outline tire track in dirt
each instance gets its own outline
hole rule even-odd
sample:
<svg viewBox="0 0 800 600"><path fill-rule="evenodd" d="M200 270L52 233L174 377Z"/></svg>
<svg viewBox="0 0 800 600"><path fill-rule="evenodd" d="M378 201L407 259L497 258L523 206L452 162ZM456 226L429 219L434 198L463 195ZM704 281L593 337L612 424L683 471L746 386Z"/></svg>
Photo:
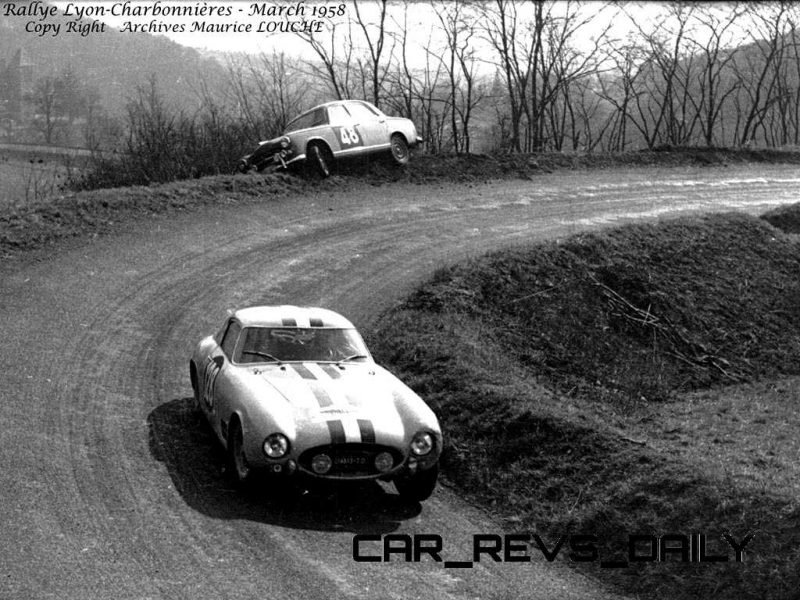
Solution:
<svg viewBox="0 0 800 600"><path fill-rule="evenodd" d="M365 329L435 267L503 245L570 233L595 223L613 223L645 210L725 209L725 200L740 206L743 191L751 189L750 208L797 198L800 187L790 171L777 170L771 181L724 187L710 199L708 186L653 186L641 170L632 181L598 187L595 176L554 176L532 182L434 189L417 186L365 188L359 193L286 199L224 213L212 210L157 223L157 228L142 226L3 276L0 320L9 344L1 350L9 376L2 408L2 486L5 491L0 559L0 598L193 598L333 597L599 597L593 583L559 566L487 564L465 571L446 571L434 562L365 565L351 561L352 533L438 533L445 538L445 559L469 559L471 534L499 531L498 526L443 487L421 508L404 507L384 487L367 486L350 497L301 498L294 506L233 491L221 472L223 460L209 433L190 411L187 363L193 344L219 326L226 308L247 304L292 302L325 305L345 313ZM707 170L704 174L722 181L725 170Z"/></svg>

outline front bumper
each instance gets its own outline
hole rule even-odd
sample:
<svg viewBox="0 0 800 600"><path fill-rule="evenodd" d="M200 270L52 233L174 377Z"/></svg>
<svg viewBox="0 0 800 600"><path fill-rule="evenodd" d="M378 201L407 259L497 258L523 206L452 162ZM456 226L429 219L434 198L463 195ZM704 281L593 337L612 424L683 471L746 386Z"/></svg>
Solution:
<svg viewBox="0 0 800 600"><path fill-rule="evenodd" d="M252 168L256 168L259 172L271 164L278 164L286 166L286 161L290 159L292 155L289 138L284 136L260 143L253 153L245 156L241 158L238 164L239 171L245 173Z"/></svg>
<svg viewBox="0 0 800 600"><path fill-rule="evenodd" d="M358 444L345 444L338 447L330 446L323 446L304 451L299 458L295 456L275 460L269 459L257 467L257 471L266 476L322 482L334 482L382 480L388 481L423 470L427 470L436 465L439 459L439 452L433 452L423 457L402 454L399 450L386 447L375 447L368 450L357 448ZM327 473L317 473L312 470L311 463L313 456L324 453L332 455L333 465ZM394 457L394 465L386 471L380 471L374 467L373 458L380 452L388 451Z"/></svg>

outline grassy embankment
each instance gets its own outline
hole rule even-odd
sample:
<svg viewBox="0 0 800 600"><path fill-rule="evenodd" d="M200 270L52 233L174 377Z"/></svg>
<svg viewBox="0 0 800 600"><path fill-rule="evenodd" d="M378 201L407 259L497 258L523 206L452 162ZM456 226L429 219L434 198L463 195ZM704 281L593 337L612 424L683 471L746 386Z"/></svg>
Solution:
<svg viewBox="0 0 800 600"><path fill-rule="evenodd" d="M734 555L721 536L729 532L737 541L754 532L743 562L683 564L671 553L668 561L613 569L586 562L585 569L627 592L655 598L796 598L800 587L800 442L798 438L800 374L800 241L760 219L741 215L721 215L628 226L495 253L441 271L386 318L372 337L372 349L435 408L447 433L444 468L450 482L506 519L506 532L537 532L552 545L564 533L597 535L600 559L625 559L629 534L707 534L707 554ZM800 223L800 208L776 211L768 220L779 226ZM544 560L534 548L534 560Z"/></svg>
<svg viewBox="0 0 800 600"><path fill-rule="evenodd" d="M395 168L383 159L341 165L340 175L325 181L308 181L296 175L280 174L221 175L150 186L138 186L77 192L68 191L71 184L85 187L82 175L92 173L92 166L83 159L71 161L55 155L0 153L0 257L7 257L45 246L66 238L84 237L121 228L133 219L191 209L204 205L224 203L228 205L304 193L316 187L343 189L366 182L374 186L399 181L415 184L446 182L466 183L502 179L531 179L540 174L562 170L643 167L720 166L761 163L800 164L800 150L770 150L684 148L658 151L635 151L613 154L585 154L551 153L528 155L415 156L406 168Z"/></svg>

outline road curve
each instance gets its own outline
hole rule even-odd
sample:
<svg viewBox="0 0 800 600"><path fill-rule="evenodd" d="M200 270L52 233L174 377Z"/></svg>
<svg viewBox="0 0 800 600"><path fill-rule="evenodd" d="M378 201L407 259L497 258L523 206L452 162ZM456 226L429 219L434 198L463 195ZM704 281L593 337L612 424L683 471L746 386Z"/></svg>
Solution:
<svg viewBox="0 0 800 600"><path fill-rule="evenodd" d="M207 430L190 411L187 359L195 342L218 326L227 308L262 303L320 304L346 314L363 330L438 266L501 246L568 234L589 227L683 212L736 209L755 213L800 198L800 172L786 166L556 173L527 181L468 185L359 187L355 193L332 191L238 207L221 205L167 219L160 217L79 245L55 247L48 259L0 267L0 319L4 381L0 406L0 491L0 598L137 598L454 598L603 598L598 583L534 554L531 563L494 564L483 561L469 569L448 569L424 556L421 562L359 563L350 556L354 533L439 534L444 540L444 560L468 560L474 533L500 533L505 529L444 486L423 506L402 506L389 486L367 485L349 495L301 498L290 504L232 491L222 473L223 458Z"/></svg>

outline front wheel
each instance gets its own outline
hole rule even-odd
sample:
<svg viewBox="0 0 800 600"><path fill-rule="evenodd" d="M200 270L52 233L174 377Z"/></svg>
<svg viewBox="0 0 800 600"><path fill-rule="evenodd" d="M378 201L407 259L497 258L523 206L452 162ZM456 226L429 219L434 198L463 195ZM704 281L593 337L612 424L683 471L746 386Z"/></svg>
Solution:
<svg viewBox="0 0 800 600"><path fill-rule="evenodd" d="M409 149L406 141L402 135L396 133L391 136L390 141L390 146L392 157L397 164L402 166L408 164L410 156Z"/></svg>
<svg viewBox="0 0 800 600"><path fill-rule="evenodd" d="M438 477L438 463L432 467L426 470L395 479L395 486L401 498L408 501L420 502L429 498L435 489Z"/></svg>
<svg viewBox="0 0 800 600"><path fill-rule="evenodd" d="M197 375L197 371L193 361L190 364L190 378L193 394L193 401L192 406L194 411L199 414L202 414L201 397Z"/></svg>
<svg viewBox="0 0 800 600"><path fill-rule="evenodd" d="M232 423L228 438L228 450L229 466L232 472L233 477L238 484L243 485L249 483L252 478L252 470L248 463L244 450L244 444L242 428L238 420Z"/></svg>
<svg viewBox="0 0 800 600"><path fill-rule="evenodd" d="M313 144L308 149L306 158L309 170L312 174L316 174L322 178L326 178L330 176L332 171L332 158L327 150L319 144Z"/></svg>

